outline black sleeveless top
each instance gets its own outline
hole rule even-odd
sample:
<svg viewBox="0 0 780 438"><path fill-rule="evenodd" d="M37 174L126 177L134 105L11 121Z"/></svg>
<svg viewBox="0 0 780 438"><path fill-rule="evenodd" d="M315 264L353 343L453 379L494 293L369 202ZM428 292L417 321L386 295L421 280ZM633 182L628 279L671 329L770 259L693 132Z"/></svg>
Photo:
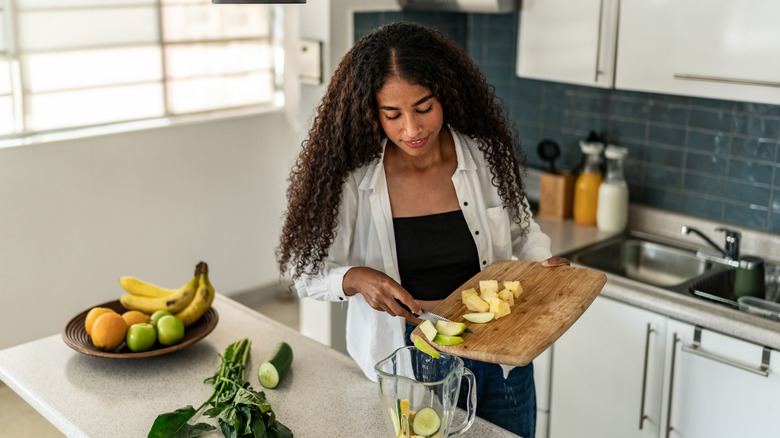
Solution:
<svg viewBox="0 0 780 438"><path fill-rule="evenodd" d="M401 284L415 299L426 300L437 300L446 298L460 286L480 271L479 258L476 246L461 210L417 217L393 218L397 255Z"/></svg>

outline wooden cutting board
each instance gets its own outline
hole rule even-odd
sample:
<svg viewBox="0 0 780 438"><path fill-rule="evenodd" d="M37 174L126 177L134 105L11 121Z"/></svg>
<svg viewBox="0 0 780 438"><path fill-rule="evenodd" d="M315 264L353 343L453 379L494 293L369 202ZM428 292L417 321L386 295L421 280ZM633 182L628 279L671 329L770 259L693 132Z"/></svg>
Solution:
<svg viewBox="0 0 780 438"><path fill-rule="evenodd" d="M463 322L476 333L462 333L464 343L448 346L430 343L439 351L465 358L508 365L525 366L557 340L584 313L606 283L606 274L585 268L567 266L543 267L537 262L501 260L489 266L465 283L437 306L432 312L453 321ZM500 290L504 281L520 281L524 291L511 308L511 314L484 324L472 323L461 317L465 313L473 313L462 304L461 290L474 288L479 292L479 280L498 280ZM423 334L418 326L411 334L412 341Z"/></svg>

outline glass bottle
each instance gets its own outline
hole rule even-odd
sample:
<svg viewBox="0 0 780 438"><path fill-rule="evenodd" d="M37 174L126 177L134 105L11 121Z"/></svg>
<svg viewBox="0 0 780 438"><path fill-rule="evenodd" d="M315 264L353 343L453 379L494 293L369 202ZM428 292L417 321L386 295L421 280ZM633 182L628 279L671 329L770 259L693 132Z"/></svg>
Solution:
<svg viewBox="0 0 780 438"><path fill-rule="evenodd" d="M628 200L629 196L628 187L624 176L623 163L628 152L626 148L610 145L605 150L607 165L606 176L599 189L598 201L597 225L599 230L607 232L619 232L624 230L627 224L628 212Z"/></svg>
<svg viewBox="0 0 780 438"><path fill-rule="evenodd" d="M602 179L600 168L600 164L601 160L600 156L604 147L603 143L593 142L580 142L580 147L582 152L585 156L585 162L582 170L576 179L575 184L573 212L575 223L585 226L595 226L597 222L598 194Z"/></svg>

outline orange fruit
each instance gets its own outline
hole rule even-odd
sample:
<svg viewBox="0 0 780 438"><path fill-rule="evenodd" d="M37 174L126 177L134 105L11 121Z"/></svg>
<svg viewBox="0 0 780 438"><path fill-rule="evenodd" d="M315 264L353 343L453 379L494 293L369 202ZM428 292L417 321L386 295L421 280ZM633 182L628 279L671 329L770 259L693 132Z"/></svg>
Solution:
<svg viewBox="0 0 780 438"><path fill-rule="evenodd" d="M93 343L97 348L110 351L119 346L125 339L128 328L127 324L122 316L115 312L108 312L99 316L92 325L91 332L91 338Z"/></svg>
<svg viewBox="0 0 780 438"><path fill-rule="evenodd" d="M140 323L145 323L149 322L149 316L142 312L137 310L130 310L125 312L121 315L125 321L128 327L132 326L133 324Z"/></svg>
<svg viewBox="0 0 780 438"><path fill-rule="evenodd" d="M88 313L85 319L85 330L88 335L91 335L91 330L92 326L98 317L106 313L112 313L110 312L117 313L113 309L102 307L92 307Z"/></svg>

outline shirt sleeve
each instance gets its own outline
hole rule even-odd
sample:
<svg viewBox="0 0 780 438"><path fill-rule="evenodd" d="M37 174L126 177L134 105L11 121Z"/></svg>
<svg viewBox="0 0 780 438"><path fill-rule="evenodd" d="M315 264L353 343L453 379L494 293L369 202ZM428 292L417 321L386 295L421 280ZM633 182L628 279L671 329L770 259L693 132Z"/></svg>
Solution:
<svg viewBox="0 0 780 438"><path fill-rule="evenodd" d="M529 213L523 218L523 225L527 226L528 232L523 236L521 226L513 222L511 225L511 230L513 246L513 253L519 260L540 261L550 258L552 254L550 249L551 245L551 240L541 229L537 223L533 220L527 200L528 199L524 199L524 205Z"/></svg>
<svg viewBox="0 0 780 438"><path fill-rule="evenodd" d="M298 295L302 298L310 298L322 301L344 301L348 299L343 290L343 279L345 275L352 267L349 262L350 256L350 248L354 231L357 214L357 192L358 188L354 178L349 178L342 188L342 194L337 221L335 238L329 249L328 256L323 260L320 271L312 275L303 274L294 281Z"/></svg>

